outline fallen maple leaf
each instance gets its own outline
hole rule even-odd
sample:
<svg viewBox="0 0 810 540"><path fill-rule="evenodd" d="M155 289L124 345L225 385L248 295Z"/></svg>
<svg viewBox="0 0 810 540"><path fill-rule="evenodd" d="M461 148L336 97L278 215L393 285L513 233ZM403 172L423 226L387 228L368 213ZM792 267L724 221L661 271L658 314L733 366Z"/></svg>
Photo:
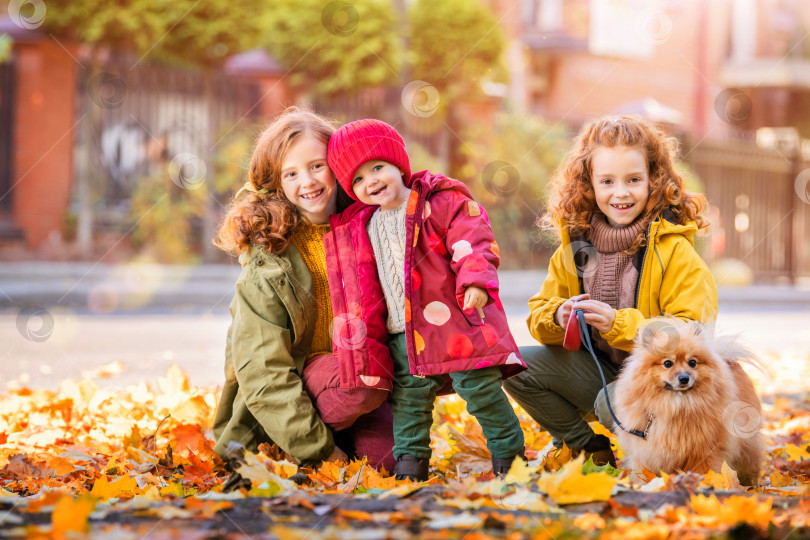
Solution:
<svg viewBox="0 0 810 540"><path fill-rule="evenodd" d="M89 529L88 520L90 513L92 513L95 507L95 498L86 496L75 499L72 496L66 495L57 501L52 514L52 531L55 537L62 537L65 533L72 532L84 532Z"/></svg>
<svg viewBox="0 0 810 540"><path fill-rule="evenodd" d="M808 452L806 448L803 448L793 444L786 444L784 450L787 455L789 460L795 462L799 462L810 459L810 452Z"/></svg>
<svg viewBox="0 0 810 540"><path fill-rule="evenodd" d="M504 479L504 483L516 483L524 485L530 482L533 474L536 474L537 468L530 467L525 460L519 457L515 457Z"/></svg>
<svg viewBox="0 0 810 540"><path fill-rule="evenodd" d="M796 485L796 481L789 476L784 474L783 474L778 471L773 471L769 476L771 488L772 487L776 488L781 487L786 487Z"/></svg>
<svg viewBox="0 0 810 540"><path fill-rule="evenodd" d="M563 447L559 449L555 448L548 452L544 457L541 467L548 471L556 471L562 468L564 464L570 462L572 458L572 450L563 442Z"/></svg>
<svg viewBox="0 0 810 540"><path fill-rule="evenodd" d="M546 494L557 504L568 504L609 500L614 486L618 483L618 479L604 472L595 472L587 475L582 473L584 459L582 455L562 466L559 471L552 473L543 473L537 484L539 489Z"/></svg>
<svg viewBox="0 0 810 540"><path fill-rule="evenodd" d="M721 472L717 473L711 470L705 474L701 484L702 487L709 487L717 491L728 491L739 490L741 487L736 471L729 466L724 459L721 468Z"/></svg>
<svg viewBox="0 0 810 540"><path fill-rule="evenodd" d="M94 369L82 370L81 372L83 379L106 378L110 378L122 373L124 369L124 363L119 360L99 366Z"/></svg>
<svg viewBox="0 0 810 540"><path fill-rule="evenodd" d="M35 462L30 456L23 454L11 455L7 464L0 471L3 476L16 479L37 478L48 478L55 472L45 465L43 461L39 461Z"/></svg>
<svg viewBox="0 0 810 540"><path fill-rule="evenodd" d="M708 497L692 495L690 503L691 508L697 515L712 517L719 523L731 526L744 522L766 529L773 516L772 507L772 499L770 498L760 503L755 496L734 496L726 497L721 501L713 494Z"/></svg>
<svg viewBox="0 0 810 540"><path fill-rule="evenodd" d="M99 499L104 500L113 498L128 497L143 493L143 491L138 488L137 481L133 478L129 476L121 476L112 481L108 480L106 475L102 474L95 482L91 491L91 495Z"/></svg>

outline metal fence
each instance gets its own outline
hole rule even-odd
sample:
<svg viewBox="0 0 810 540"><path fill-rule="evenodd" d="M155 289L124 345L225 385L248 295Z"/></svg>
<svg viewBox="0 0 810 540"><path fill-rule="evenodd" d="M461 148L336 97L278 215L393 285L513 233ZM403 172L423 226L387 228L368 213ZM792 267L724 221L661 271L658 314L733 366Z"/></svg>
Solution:
<svg viewBox="0 0 810 540"><path fill-rule="evenodd" d="M803 159L798 147L771 148L759 146L754 141L740 140L703 140L696 144L686 144L685 157L704 184L709 202L715 209L711 235L720 235L720 242L712 242L714 249L706 253L707 259L730 258L741 260L751 268L757 281L794 281L798 278L810 276L810 252L806 248L810 239L810 206L806 196L802 199L797 190L797 176L810 165Z"/></svg>
<svg viewBox="0 0 810 540"><path fill-rule="evenodd" d="M205 72L166 65L135 64L128 57L105 62L99 69L88 69L79 73L77 108L78 129L74 144L74 166L73 213L79 218L79 239L104 232L128 234L137 223L131 209L132 195L139 181L146 176L161 174L168 180L169 163L178 156L194 156L209 167L221 141L229 134L254 127L256 104L261 98L258 85L254 80L212 72L207 76ZM219 215L215 204L207 204L201 218L193 223L193 238L189 239L193 252L202 252L208 261L217 257L209 242ZM82 220L93 224L83 228Z"/></svg>

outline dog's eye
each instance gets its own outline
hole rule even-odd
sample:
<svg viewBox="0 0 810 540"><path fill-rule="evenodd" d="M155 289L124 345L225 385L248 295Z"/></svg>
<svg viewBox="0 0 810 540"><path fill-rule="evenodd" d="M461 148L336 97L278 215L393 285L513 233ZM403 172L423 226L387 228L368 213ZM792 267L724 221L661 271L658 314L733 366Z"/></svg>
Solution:
<svg viewBox="0 0 810 540"><path fill-rule="evenodd" d="M672 367L673 366L673 362L670 360L666 360L663 362L663 366L668 369Z"/></svg>
<svg viewBox="0 0 810 540"><path fill-rule="evenodd" d="M697 362L695 359L691 359L688 361L688 365L692 368L694 368L697 366Z"/></svg>

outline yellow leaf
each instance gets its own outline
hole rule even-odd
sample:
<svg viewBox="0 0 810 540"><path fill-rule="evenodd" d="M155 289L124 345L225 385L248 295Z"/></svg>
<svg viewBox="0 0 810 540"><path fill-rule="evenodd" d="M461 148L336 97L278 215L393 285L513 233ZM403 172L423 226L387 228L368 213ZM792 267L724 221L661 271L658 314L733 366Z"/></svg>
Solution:
<svg viewBox="0 0 810 540"><path fill-rule="evenodd" d="M161 500L162 496L160 491L156 485L150 485L149 487L142 490L140 496L153 501Z"/></svg>
<svg viewBox="0 0 810 540"><path fill-rule="evenodd" d="M52 515L52 530L55 536L60 536L64 533L69 532L84 532L88 530L88 517L95 507L95 500L91 497L86 496L76 499L70 496L64 496L55 505Z"/></svg>
<svg viewBox="0 0 810 540"><path fill-rule="evenodd" d="M727 491L740 489L740 483L736 472L724 460L721 468L721 472L717 473L713 471L709 471L701 482L701 486L706 487L710 487L715 490L720 491Z"/></svg>
<svg viewBox="0 0 810 540"><path fill-rule="evenodd" d="M184 497L184 488L182 482L176 482L160 488L160 496L167 496L171 495L180 498Z"/></svg>
<svg viewBox="0 0 810 540"><path fill-rule="evenodd" d="M141 492L138 488L136 480L132 477L126 476L119 477L115 480L111 482L107 479L106 475L101 475L95 482L91 491L91 495L100 499L105 500L112 498L130 497Z"/></svg>
<svg viewBox="0 0 810 540"><path fill-rule="evenodd" d="M582 474L582 466L584 462L584 454L574 460L567 463L558 471L554 473L544 473L538 481L538 488L545 493L557 504L569 504L608 500L618 479L603 472L595 472L586 475Z"/></svg>
<svg viewBox="0 0 810 540"><path fill-rule="evenodd" d="M507 474L504 479L504 483L516 483L524 485L530 482L532 474L536 473L537 469L530 467L524 460L516 456Z"/></svg>
<svg viewBox="0 0 810 540"><path fill-rule="evenodd" d="M713 494L709 497L691 495L691 509L700 516L714 517L721 524L733 526L740 522L744 522L766 528L772 517L772 502L770 498L760 503L755 496L728 496L721 501Z"/></svg>
<svg viewBox="0 0 810 540"><path fill-rule="evenodd" d="M807 451L806 448L802 448L796 445L791 444L787 444L784 450L787 455L789 460L795 462L799 462L810 458L810 452Z"/></svg>

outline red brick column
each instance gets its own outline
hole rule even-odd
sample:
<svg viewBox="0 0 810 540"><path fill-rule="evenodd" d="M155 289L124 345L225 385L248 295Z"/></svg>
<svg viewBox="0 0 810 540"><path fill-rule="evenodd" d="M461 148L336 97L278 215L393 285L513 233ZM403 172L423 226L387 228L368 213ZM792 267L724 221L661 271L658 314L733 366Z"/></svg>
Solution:
<svg viewBox="0 0 810 540"><path fill-rule="evenodd" d="M69 205L73 176L73 153L76 118L76 101L77 71L81 69L74 59L52 39L48 38L39 41L16 43L14 52L17 65L13 177L13 220L24 233L27 246L34 248L40 247L52 235L61 235L63 219Z"/></svg>

